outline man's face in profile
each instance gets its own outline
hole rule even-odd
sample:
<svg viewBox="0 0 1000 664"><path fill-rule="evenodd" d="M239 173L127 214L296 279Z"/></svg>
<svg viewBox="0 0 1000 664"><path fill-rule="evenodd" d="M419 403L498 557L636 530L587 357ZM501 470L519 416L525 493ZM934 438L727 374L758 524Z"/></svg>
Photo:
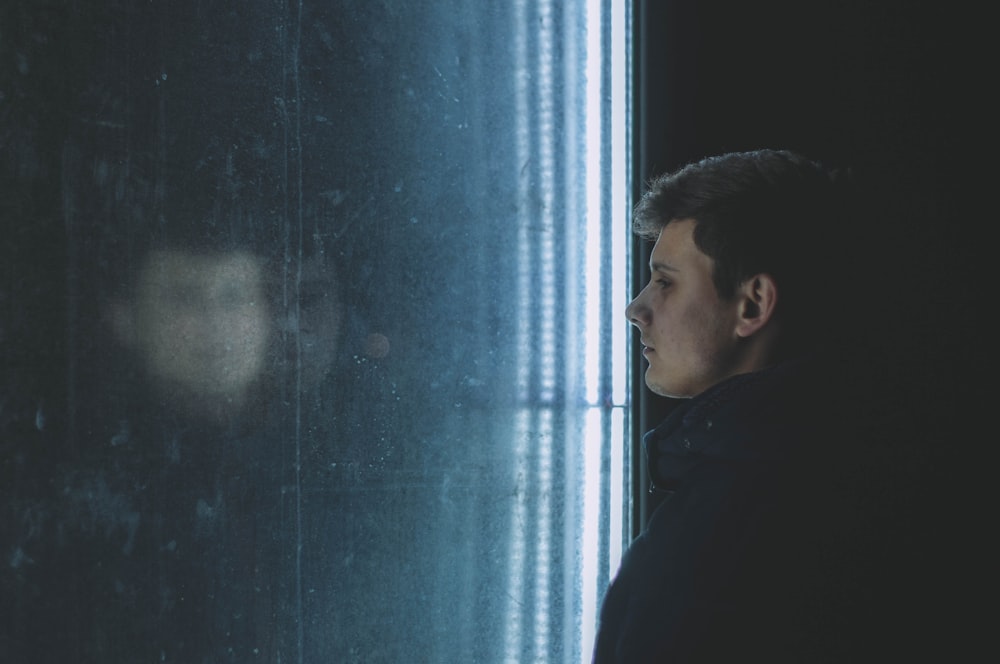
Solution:
<svg viewBox="0 0 1000 664"><path fill-rule="evenodd" d="M651 281L626 308L626 317L640 331L644 357L649 364L644 379L653 393L673 397L692 397L741 370L737 353L739 310L738 301L729 302L720 298L713 282L713 261L697 247L693 238L694 220L672 221L663 228L654 246L650 259Z"/></svg>
<svg viewBox="0 0 1000 664"><path fill-rule="evenodd" d="M150 377L172 391L179 390L189 397L205 399L213 405L239 405L263 370L271 328L264 283L264 266L262 260L246 252L208 253L169 249L150 252L138 276L130 311L131 342L144 361Z"/></svg>

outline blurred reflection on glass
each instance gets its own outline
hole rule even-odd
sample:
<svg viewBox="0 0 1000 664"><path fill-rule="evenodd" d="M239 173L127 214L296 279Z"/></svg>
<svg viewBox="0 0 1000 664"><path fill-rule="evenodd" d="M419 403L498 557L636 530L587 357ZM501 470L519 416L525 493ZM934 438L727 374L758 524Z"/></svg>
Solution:
<svg viewBox="0 0 1000 664"><path fill-rule="evenodd" d="M157 392L184 411L199 416L218 417L241 409L261 377L272 327L265 287L264 265L261 259L246 252L222 253L202 253L181 249L158 249L150 253L139 268L135 286L126 300L115 302L113 315L115 332L119 341L136 355Z"/></svg>

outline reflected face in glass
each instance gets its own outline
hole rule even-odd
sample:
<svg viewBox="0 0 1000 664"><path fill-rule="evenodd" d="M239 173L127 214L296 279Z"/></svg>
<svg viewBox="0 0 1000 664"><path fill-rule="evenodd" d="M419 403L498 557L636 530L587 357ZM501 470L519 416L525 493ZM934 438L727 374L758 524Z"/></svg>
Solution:
<svg viewBox="0 0 1000 664"><path fill-rule="evenodd" d="M693 238L694 220L672 221L663 228L655 244L650 259L651 281L626 308L626 317L640 331L644 357L649 362L645 377L647 385L655 394L674 397L693 397L736 372L739 339L736 333L739 309L737 298L727 302L719 297L712 278L714 261L697 247Z"/></svg>
<svg viewBox="0 0 1000 664"><path fill-rule="evenodd" d="M265 360L270 328L264 288L264 265L260 259L248 253L200 253L177 250L160 250L150 253L138 277L132 308L133 342L152 377L168 386L179 387L191 395L234 402L239 402L260 374Z"/></svg>
<svg viewBox="0 0 1000 664"><path fill-rule="evenodd" d="M300 371L302 387L309 388L317 385L335 364L340 345L339 341L344 314L340 291L340 284L334 269L326 263L323 256L316 256L303 261L300 278L296 291L298 296L297 307L290 307L284 318L283 329L287 336L285 357L291 367L295 367ZM301 362L295 362L297 352Z"/></svg>

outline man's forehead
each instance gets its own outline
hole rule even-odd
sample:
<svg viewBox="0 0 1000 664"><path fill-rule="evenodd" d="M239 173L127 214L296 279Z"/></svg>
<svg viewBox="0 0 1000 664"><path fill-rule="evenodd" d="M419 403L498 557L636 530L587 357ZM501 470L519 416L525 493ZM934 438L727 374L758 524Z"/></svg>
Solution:
<svg viewBox="0 0 1000 664"><path fill-rule="evenodd" d="M263 272L263 260L250 253L241 251L231 252L203 252L175 249L165 249L150 251L139 276L139 281L150 286L181 283L204 286L217 281L239 281L244 282L261 280Z"/></svg>
<svg viewBox="0 0 1000 664"><path fill-rule="evenodd" d="M695 224L694 220L687 219L669 221L660 231L653 249L650 259L650 265L655 270L660 269L665 271L676 270L686 257L690 257L697 254L704 255L694 242L693 235Z"/></svg>

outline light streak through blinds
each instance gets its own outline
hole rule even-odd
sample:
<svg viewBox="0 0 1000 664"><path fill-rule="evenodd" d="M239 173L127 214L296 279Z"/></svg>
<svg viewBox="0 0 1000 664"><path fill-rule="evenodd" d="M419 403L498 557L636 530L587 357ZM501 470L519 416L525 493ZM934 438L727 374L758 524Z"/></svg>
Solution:
<svg viewBox="0 0 1000 664"><path fill-rule="evenodd" d="M537 214L519 219L517 299L518 397L513 458L519 491L512 508L503 660L507 662L545 661L590 662L600 600L624 549L629 519L627 437L627 326L623 314L627 292L629 185L629 6L624 0L589 0L586 4L520 0L515 6L512 47L515 64L515 129L520 200L538 199Z"/></svg>

